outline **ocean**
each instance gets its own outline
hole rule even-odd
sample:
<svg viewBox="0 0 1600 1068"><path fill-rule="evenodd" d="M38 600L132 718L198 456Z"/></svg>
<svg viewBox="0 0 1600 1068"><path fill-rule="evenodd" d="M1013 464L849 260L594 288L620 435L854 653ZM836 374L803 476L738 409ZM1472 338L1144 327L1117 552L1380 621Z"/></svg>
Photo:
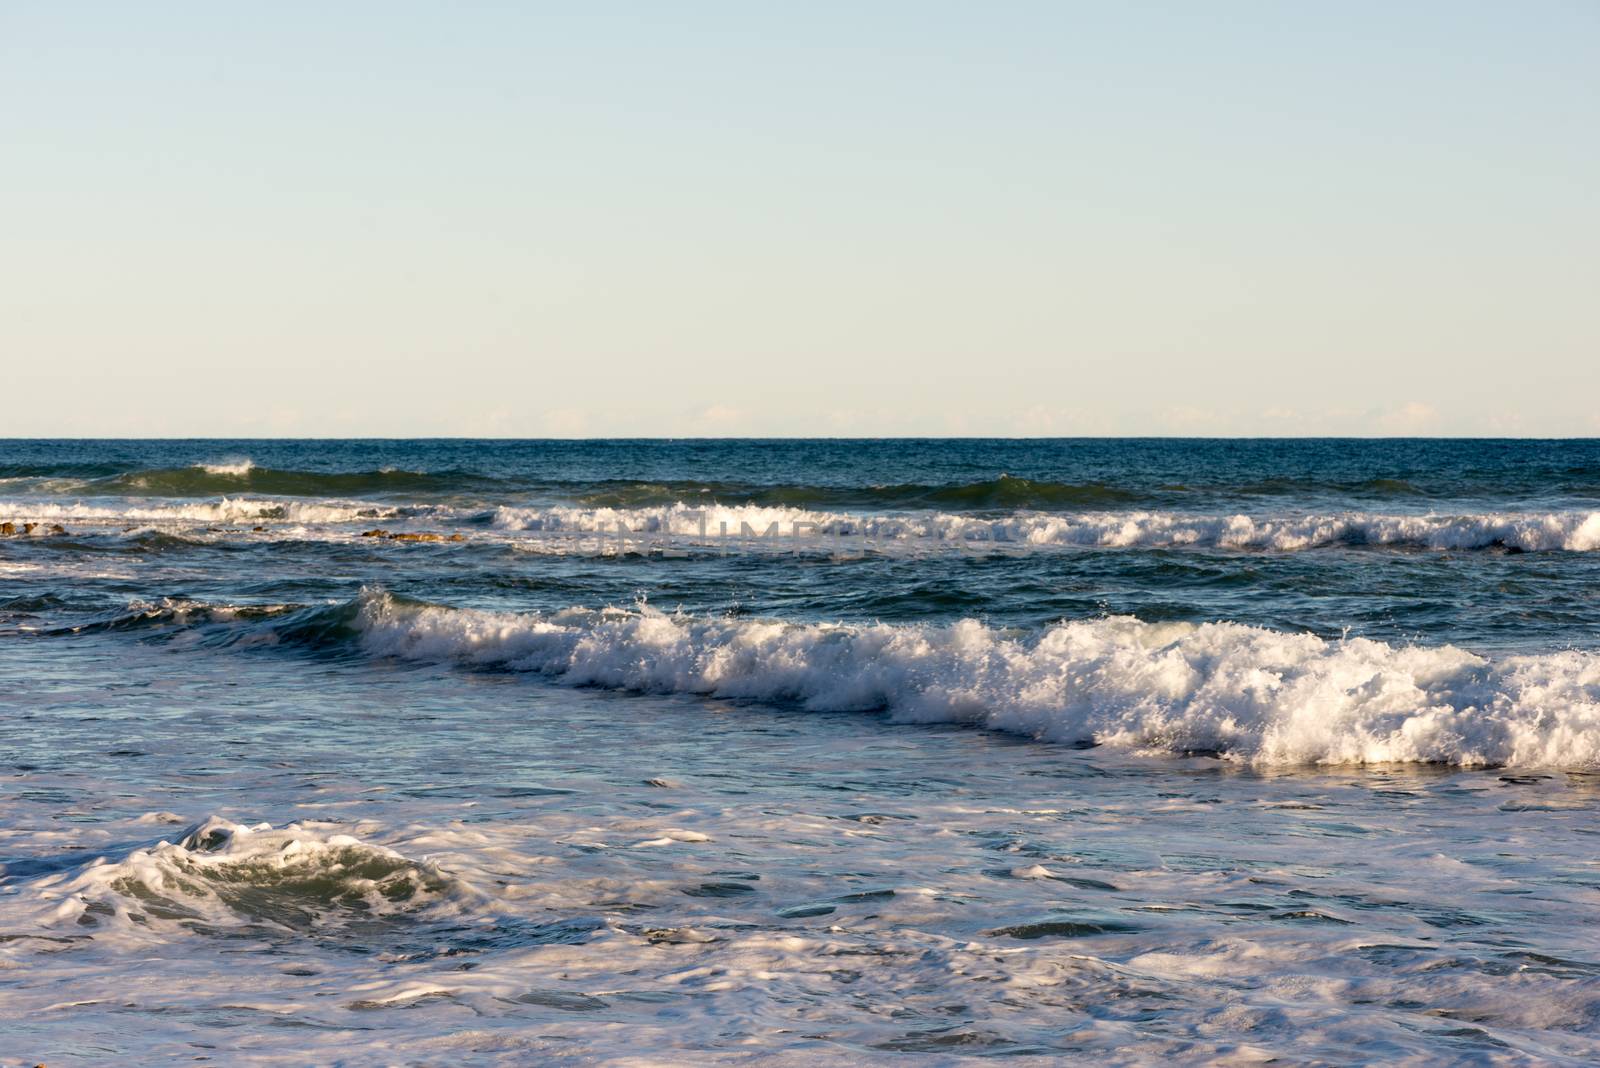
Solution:
<svg viewBox="0 0 1600 1068"><path fill-rule="evenodd" d="M0 441L0 920L0 1064L463 1065L950 1064L997 1056L1068 1062L1594 1064L1600 1042L1600 441L1128 440L240 441Z"/></svg>

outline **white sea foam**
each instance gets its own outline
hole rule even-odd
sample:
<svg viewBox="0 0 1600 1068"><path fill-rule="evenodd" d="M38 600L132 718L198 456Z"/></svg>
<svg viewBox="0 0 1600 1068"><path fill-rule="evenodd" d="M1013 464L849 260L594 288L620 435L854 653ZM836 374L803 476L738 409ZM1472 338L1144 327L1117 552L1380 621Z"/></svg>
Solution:
<svg viewBox="0 0 1600 1068"><path fill-rule="evenodd" d="M1456 550L1500 546L1528 551L1600 551L1600 511L1447 515L1392 515L1357 513L1255 517L1246 515L1210 516L1153 512L1025 513L994 517L948 513L861 515L764 506L692 506L680 503L669 508L618 509L498 507L492 515L493 527L542 534L629 533L718 540L763 538L775 545L832 537L897 541L1121 548L1186 546L1291 551L1346 544Z"/></svg>
<svg viewBox="0 0 1600 1068"><path fill-rule="evenodd" d="M1402 762L1589 767L1600 765L1600 654L1576 651L1487 659L1455 647L1398 646L1362 639L1336 641L1236 624L1150 624L1123 617L1063 623L1031 635L1007 633L970 620L948 625L815 625L661 614L657 611L573 610L546 617L404 604L380 593L363 598L357 625L367 648L377 654L543 673L573 684L797 703L809 710L885 710L900 721L967 723L1048 740L1180 752L1217 752L1237 760L1266 764Z"/></svg>
<svg viewBox="0 0 1600 1068"><path fill-rule="evenodd" d="M956 548L1207 548L1287 552L1357 546L1442 550L1600 551L1600 510L1446 515L1339 513L1321 515L1213 516L1155 512L1015 513L997 517L952 513L852 514L781 507L678 504L669 508L497 507L487 514L491 529L520 546L562 553L603 552L653 539L774 550L827 546L903 548L917 551ZM472 514L450 507L321 499L301 500L225 496L208 501L74 501L21 498L0 501L0 519L23 522L170 526L270 522L326 527L424 517L437 522L458 523Z"/></svg>
<svg viewBox="0 0 1600 1068"><path fill-rule="evenodd" d="M241 477L254 469L256 465L248 458L234 459L210 463L198 463L192 466L209 474L216 475Z"/></svg>
<svg viewBox="0 0 1600 1068"><path fill-rule="evenodd" d="M328 828L294 824L275 830L268 824L246 826L213 816L178 837L114 860L100 859L81 869L36 880L29 889L45 910L40 918L45 926L110 926L126 932L150 931L164 924L202 922L211 926L269 925L303 932L472 897L472 890L427 862L419 862Z"/></svg>
<svg viewBox="0 0 1600 1068"><path fill-rule="evenodd" d="M18 522L25 521L68 523L168 525L190 523L204 524L254 522L260 520L307 524L355 523L395 516L399 508L353 502L283 500L226 497L215 501L174 504L114 504L21 500L0 501L0 517Z"/></svg>

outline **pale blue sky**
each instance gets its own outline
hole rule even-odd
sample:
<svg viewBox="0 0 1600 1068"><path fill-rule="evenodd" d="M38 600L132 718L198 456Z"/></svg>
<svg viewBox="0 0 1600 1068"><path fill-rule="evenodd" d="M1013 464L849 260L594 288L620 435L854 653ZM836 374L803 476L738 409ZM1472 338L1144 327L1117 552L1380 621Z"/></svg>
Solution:
<svg viewBox="0 0 1600 1068"><path fill-rule="evenodd" d="M0 435L580 435L1600 433L1600 2L1107 3L67 4L0 1Z"/></svg>

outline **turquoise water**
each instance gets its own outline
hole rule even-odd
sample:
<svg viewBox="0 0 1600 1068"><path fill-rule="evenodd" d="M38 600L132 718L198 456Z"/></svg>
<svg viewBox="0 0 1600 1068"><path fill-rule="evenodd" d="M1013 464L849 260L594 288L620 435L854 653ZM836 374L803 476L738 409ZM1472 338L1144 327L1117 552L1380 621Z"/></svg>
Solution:
<svg viewBox="0 0 1600 1068"><path fill-rule="evenodd" d="M1367 1063L1382 1059L1590 1063L1598 1053L1593 806L1600 777L1600 443L1487 441L111 442L0 442L0 657L9 713L0 723L0 1007L18 1063L714 1063L937 1063L989 1056Z"/></svg>

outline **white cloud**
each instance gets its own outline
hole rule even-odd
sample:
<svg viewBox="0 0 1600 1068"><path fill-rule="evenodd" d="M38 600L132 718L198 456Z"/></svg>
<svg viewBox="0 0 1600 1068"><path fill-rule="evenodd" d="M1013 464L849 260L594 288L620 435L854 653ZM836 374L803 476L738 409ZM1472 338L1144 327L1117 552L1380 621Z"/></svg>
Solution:
<svg viewBox="0 0 1600 1068"><path fill-rule="evenodd" d="M1377 429L1386 434L1403 435L1425 434L1436 431L1441 417L1439 411L1431 405L1411 399L1395 409L1380 414L1376 421Z"/></svg>
<svg viewBox="0 0 1600 1068"><path fill-rule="evenodd" d="M587 413L577 409L565 408L548 410L542 414L542 427L545 433L555 437L584 437L590 424Z"/></svg>

